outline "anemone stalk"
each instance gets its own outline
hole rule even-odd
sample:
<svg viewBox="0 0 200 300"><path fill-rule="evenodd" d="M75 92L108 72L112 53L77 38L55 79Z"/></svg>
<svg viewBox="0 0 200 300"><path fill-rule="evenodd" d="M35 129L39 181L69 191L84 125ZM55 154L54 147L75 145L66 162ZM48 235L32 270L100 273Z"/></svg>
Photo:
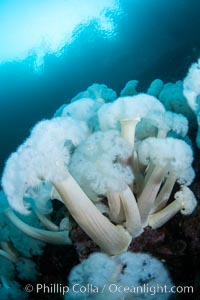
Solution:
<svg viewBox="0 0 200 300"><path fill-rule="evenodd" d="M132 239L129 233L121 226L112 224L96 207L86 195L77 183L70 174L64 181L60 182L52 183L61 197L68 210L75 220L91 239L97 243L103 251L111 255L114 255L127 250L128 247Z"/></svg>

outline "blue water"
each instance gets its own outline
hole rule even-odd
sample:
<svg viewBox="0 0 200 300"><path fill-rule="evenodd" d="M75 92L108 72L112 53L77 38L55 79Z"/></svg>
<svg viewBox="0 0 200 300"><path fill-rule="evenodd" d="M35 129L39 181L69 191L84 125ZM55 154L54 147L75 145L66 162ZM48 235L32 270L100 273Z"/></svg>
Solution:
<svg viewBox="0 0 200 300"><path fill-rule="evenodd" d="M123 88L126 82L132 79L139 79L138 91L145 91L152 80L158 77L165 82L173 82L184 78L190 64L200 56L200 20L199 16L200 6L200 0L121 0L122 14L113 16L116 27L115 36L107 38L96 30L93 23L84 27L76 40L70 45L65 47L61 56L57 57L51 53L44 58L44 64L37 71L33 66L33 57L20 61L0 63L0 135L1 139L0 148L0 174L5 160L28 135L30 129L39 119L51 117L58 107L67 102L79 92L84 90L93 83L104 83L118 92ZM4 28L2 28L0 19L0 35L3 34ZM3 0L0 4L0 11L5 2ZM9 32L12 34L12 27Z"/></svg>

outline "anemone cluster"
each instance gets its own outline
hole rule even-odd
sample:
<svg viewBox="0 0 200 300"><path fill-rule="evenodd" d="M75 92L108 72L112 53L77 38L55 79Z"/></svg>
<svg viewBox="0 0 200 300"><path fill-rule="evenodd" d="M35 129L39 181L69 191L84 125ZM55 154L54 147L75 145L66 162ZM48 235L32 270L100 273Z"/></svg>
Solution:
<svg viewBox="0 0 200 300"><path fill-rule="evenodd" d="M85 299L92 299L101 300L105 299L114 300L119 300L124 299L129 300L133 299L138 300L154 298L155 299L162 299L167 300L169 297L170 290L173 291L173 285L168 272L162 263L148 254L126 252L112 258L103 253L94 253L87 259L73 269L69 277L70 287L69 293L65 295L65 300L76 299L83 299L83 293L81 293L83 287L87 287L86 291L84 294ZM164 286L166 289L164 292Z"/></svg>
<svg viewBox="0 0 200 300"><path fill-rule="evenodd" d="M185 115L179 113L174 108L171 112L165 104L170 102L171 92L167 94L166 89L172 90L172 84L163 86L162 80L155 80L146 93L137 93L136 89L138 82L134 80L128 82L118 98L116 92L104 85L94 84L84 92L78 94L71 102L58 109L52 119L39 122L32 130L30 135L25 141L9 158L6 163L2 179L3 190L1 200L1 213L19 230L32 238L45 242L57 244L71 244L69 234L71 217L75 220L87 235L99 246L102 251L111 256L127 251L132 239L142 234L145 227L149 226L155 229L162 226L180 211L184 215L190 215L195 208L197 203L195 196L189 187L195 177L195 173L192 167L193 159L193 152L188 134L187 107ZM50 218L53 199L57 199L65 205L67 212L58 226ZM16 213L24 215L34 214L37 219L35 224L28 224L22 220L22 216ZM183 94L183 88L179 82L175 87ZM7 251L2 249L0 254L6 255ZM176 193L172 192L176 185Z"/></svg>

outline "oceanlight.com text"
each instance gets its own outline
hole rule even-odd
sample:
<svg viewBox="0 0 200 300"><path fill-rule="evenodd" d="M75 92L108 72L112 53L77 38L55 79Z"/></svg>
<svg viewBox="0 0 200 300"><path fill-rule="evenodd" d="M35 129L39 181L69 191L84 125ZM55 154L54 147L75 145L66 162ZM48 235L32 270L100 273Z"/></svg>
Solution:
<svg viewBox="0 0 200 300"><path fill-rule="evenodd" d="M138 286L134 286L122 285L114 283L110 284L105 284L101 287L91 284L81 285L76 283L71 286L64 285L59 283L46 284L42 283L37 283L35 286L31 284L27 284L24 288L26 292L30 293L34 292L37 294L60 294L64 295L69 293L80 294L78 295L85 294L99 294L99 293L108 295L109 293L118 295L123 294L123 295L128 294L148 294L152 296L159 294L164 294L168 293L174 294L178 293L179 294L190 294L194 293L194 286L172 286L168 287L167 285L162 285L154 284L156 285L145 284Z"/></svg>

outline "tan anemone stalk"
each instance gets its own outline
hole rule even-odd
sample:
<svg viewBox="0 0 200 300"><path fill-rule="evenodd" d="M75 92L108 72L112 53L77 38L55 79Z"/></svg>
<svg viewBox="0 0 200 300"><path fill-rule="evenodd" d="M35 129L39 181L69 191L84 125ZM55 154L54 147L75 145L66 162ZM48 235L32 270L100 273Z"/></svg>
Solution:
<svg viewBox="0 0 200 300"><path fill-rule="evenodd" d="M178 170L176 167L174 171L172 167L171 169L167 175L167 177L164 182L152 208L151 213L152 214L159 211L166 206L167 203L169 199L173 189L176 182L176 181L185 185L188 186L192 183L193 179L194 179L195 173L192 167L191 166L184 169Z"/></svg>
<svg viewBox="0 0 200 300"><path fill-rule="evenodd" d="M144 180L143 189L138 197L138 206L140 211L141 219L143 226L148 226L148 216L156 211L160 211L166 204L172 191L175 181L178 179L186 185L190 184L194 176L194 172L191 166L193 159L193 154L192 150L188 144L182 140L169 137L164 139L151 137L142 141L139 146L138 151L139 160L142 164L147 166L147 172Z"/></svg>
<svg viewBox="0 0 200 300"><path fill-rule="evenodd" d="M164 177L166 172L165 168L158 166L154 166L152 172L150 167L150 176L147 172L146 177L147 175L148 179L143 189L138 197L138 207L140 212L141 220L143 227L147 226L148 221L148 217L154 204L157 195Z"/></svg>
<svg viewBox="0 0 200 300"><path fill-rule="evenodd" d="M176 177L173 173L169 173L169 174L166 179L158 195L155 200L155 201L151 210L151 214L155 213L155 212L159 211L166 206L167 203L169 199L176 181L177 179L177 175Z"/></svg>
<svg viewBox="0 0 200 300"><path fill-rule="evenodd" d="M107 195L106 196L108 201L109 211L109 216L112 221L117 224L120 224L124 222L125 220L125 215L124 210L121 199L120 194L119 192L109 192L105 194Z"/></svg>
<svg viewBox="0 0 200 300"><path fill-rule="evenodd" d="M153 214L149 215L148 220L148 225L152 227L154 229L161 227L163 225L168 221L175 215L180 211L183 215L187 215L191 214L194 210L197 204L197 201L193 193L188 187L183 185L180 190L180 191L176 192L175 197L174 195L175 200L163 209L160 211Z"/></svg>
<svg viewBox="0 0 200 300"><path fill-rule="evenodd" d="M59 231L60 228L48 218L37 209L34 209L34 211L36 215L40 221L45 227L46 228L51 231Z"/></svg>
<svg viewBox="0 0 200 300"><path fill-rule="evenodd" d="M118 224L121 223L126 228L133 238L139 236L143 231L140 215L135 197L132 191L129 187L128 184L125 189L123 191L119 192L111 192L107 194L108 202L110 210L110 216L112 220Z"/></svg>
<svg viewBox="0 0 200 300"><path fill-rule="evenodd" d="M121 200L125 215L125 222L124 224L128 231L132 236L133 238L139 236L143 231L140 214L139 211L135 197L133 193L129 187L127 185L126 189L121 192L120 195Z"/></svg>
<svg viewBox="0 0 200 300"><path fill-rule="evenodd" d="M133 237L135 237L142 233L141 219L140 216L137 204L134 195L129 187L127 187L120 195L122 206L123 207L125 211L126 221L126 226L129 230ZM141 175L139 171L139 166L138 166L136 157L137 155L136 151L134 151L135 137L135 132L137 124L140 122L140 119L141 118L137 117L133 119L121 119L119 120L121 128L121 136L130 144L132 152L132 155L127 163L128 164L130 164L132 168L135 175L135 180L137 184L140 181L141 177L140 178ZM132 186L131 187L133 191L137 188L133 186Z"/></svg>
<svg viewBox="0 0 200 300"><path fill-rule="evenodd" d="M24 233L36 239L52 244L58 244L62 245L71 244L71 240L69 238L69 232L65 230L55 231L57 232L37 228L29 225L21 220L14 212L11 208L9 208L4 211L4 213L13 224L20 230Z"/></svg>
<svg viewBox="0 0 200 300"><path fill-rule="evenodd" d="M137 124L140 120L140 118L137 118L133 119L121 119L119 120L121 128L121 136L128 141L132 148L132 153L134 150L135 132L136 126Z"/></svg>
<svg viewBox="0 0 200 300"><path fill-rule="evenodd" d="M124 251L126 251L132 239L128 231L124 229L121 225L115 225L110 222L108 218L103 215L86 195L71 175L69 174L67 178L61 182L52 183L61 197L63 201L70 213L76 221L80 226L96 244L100 246L103 251L110 255L115 255Z"/></svg>

